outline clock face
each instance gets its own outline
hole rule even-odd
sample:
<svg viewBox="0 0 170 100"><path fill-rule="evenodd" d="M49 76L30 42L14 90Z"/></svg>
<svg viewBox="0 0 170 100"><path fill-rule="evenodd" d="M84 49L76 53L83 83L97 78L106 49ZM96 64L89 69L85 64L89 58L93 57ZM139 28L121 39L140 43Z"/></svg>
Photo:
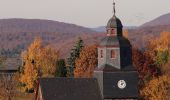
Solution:
<svg viewBox="0 0 170 100"><path fill-rule="evenodd" d="M124 89L126 86L126 82L123 80L119 80L117 84L120 89Z"/></svg>

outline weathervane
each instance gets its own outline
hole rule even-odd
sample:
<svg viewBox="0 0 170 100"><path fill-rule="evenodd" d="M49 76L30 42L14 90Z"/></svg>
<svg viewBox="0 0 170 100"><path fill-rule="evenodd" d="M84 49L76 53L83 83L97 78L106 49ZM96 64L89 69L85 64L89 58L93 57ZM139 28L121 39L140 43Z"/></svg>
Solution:
<svg viewBox="0 0 170 100"><path fill-rule="evenodd" d="M114 16L116 12L115 7L115 1L113 0L113 10Z"/></svg>

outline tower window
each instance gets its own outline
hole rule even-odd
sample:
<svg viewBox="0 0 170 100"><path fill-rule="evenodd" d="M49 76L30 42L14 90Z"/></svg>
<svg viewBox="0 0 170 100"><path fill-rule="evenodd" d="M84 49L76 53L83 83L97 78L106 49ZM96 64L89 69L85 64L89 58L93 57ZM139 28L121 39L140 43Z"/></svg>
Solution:
<svg viewBox="0 0 170 100"><path fill-rule="evenodd" d="M112 34L115 34L115 30L113 28L112 30Z"/></svg>
<svg viewBox="0 0 170 100"><path fill-rule="evenodd" d="M111 58L114 58L112 59L116 58L116 54L115 50L111 50Z"/></svg>
<svg viewBox="0 0 170 100"><path fill-rule="evenodd" d="M100 53L100 58L103 58L103 50L101 50Z"/></svg>

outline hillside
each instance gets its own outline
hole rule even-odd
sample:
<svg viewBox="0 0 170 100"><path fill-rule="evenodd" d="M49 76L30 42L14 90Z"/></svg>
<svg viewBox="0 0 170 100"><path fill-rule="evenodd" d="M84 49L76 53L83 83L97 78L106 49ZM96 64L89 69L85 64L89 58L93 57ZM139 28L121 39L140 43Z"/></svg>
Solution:
<svg viewBox="0 0 170 100"><path fill-rule="evenodd" d="M104 34L100 34L105 33L99 29L104 29L104 27L94 28L93 29L87 28L81 26L55 21L48 20L32 19L0 19L0 41L1 39L0 45L0 49L1 53L6 54L20 53L21 51L25 50L34 39L34 38L38 36L42 38L44 44L50 44L58 50L60 50L61 57L64 58L68 57L70 50L78 37L82 37L86 44L91 44L98 43ZM147 42L150 38L153 38L158 37L161 32L166 31L170 31L170 21L166 21L170 19L170 14L166 14L166 15L161 16L156 19L153 20L144 24L139 27L124 27L129 29L129 38L132 43L140 47L140 48L144 48L146 46ZM101 31L98 31L102 33L95 32L99 30Z"/></svg>
<svg viewBox="0 0 170 100"><path fill-rule="evenodd" d="M93 28L91 29L97 32L106 32L106 26L98 26L100 27ZM134 26L123 26L123 29L136 29L138 27Z"/></svg>
<svg viewBox="0 0 170 100"><path fill-rule="evenodd" d="M13 33L20 32L50 32L67 33L90 33L95 32L91 30L91 29L80 26L74 24L70 24L62 22L55 21L49 20L33 19L0 19L0 31L1 33L8 32L6 33L13 32Z"/></svg>
<svg viewBox="0 0 170 100"><path fill-rule="evenodd" d="M143 27L148 27L161 26L165 26L170 25L170 13L166 14L165 14L152 20L152 21L147 22L140 26Z"/></svg>
<svg viewBox="0 0 170 100"><path fill-rule="evenodd" d="M163 15L149 22L145 23L139 27L135 29L131 30L129 30L129 37L133 44L137 45L141 48L144 48L146 45L149 39L157 37L159 37L160 33L164 31L169 31L170 33L170 14L167 14Z"/></svg>
<svg viewBox="0 0 170 100"><path fill-rule="evenodd" d="M42 38L44 44L49 44L56 48L58 50L60 50L62 58L63 57L67 57L70 49L71 49L74 43L78 37L82 37L85 41L86 44L93 43L95 42L98 36L95 31L92 31L91 29L76 25L72 24L69 24L61 22L48 20L30 19L1 19L0 22L0 40L1 40L0 44L0 48L1 54L8 54L19 53L27 48L29 44L33 41L36 36L37 38L37 36Z"/></svg>

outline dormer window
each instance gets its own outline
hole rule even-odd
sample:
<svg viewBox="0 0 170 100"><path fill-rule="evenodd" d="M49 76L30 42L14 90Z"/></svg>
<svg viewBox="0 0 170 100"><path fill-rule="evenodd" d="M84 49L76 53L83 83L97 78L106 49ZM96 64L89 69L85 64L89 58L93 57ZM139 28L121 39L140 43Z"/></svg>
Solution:
<svg viewBox="0 0 170 100"><path fill-rule="evenodd" d="M103 50L101 50L100 53L100 58L103 58Z"/></svg>
<svg viewBox="0 0 170 100"><path fill-rule="evenodd" d="M114 59L116 58L116 54L115 50L111 50L111 58Z"/></svg>

